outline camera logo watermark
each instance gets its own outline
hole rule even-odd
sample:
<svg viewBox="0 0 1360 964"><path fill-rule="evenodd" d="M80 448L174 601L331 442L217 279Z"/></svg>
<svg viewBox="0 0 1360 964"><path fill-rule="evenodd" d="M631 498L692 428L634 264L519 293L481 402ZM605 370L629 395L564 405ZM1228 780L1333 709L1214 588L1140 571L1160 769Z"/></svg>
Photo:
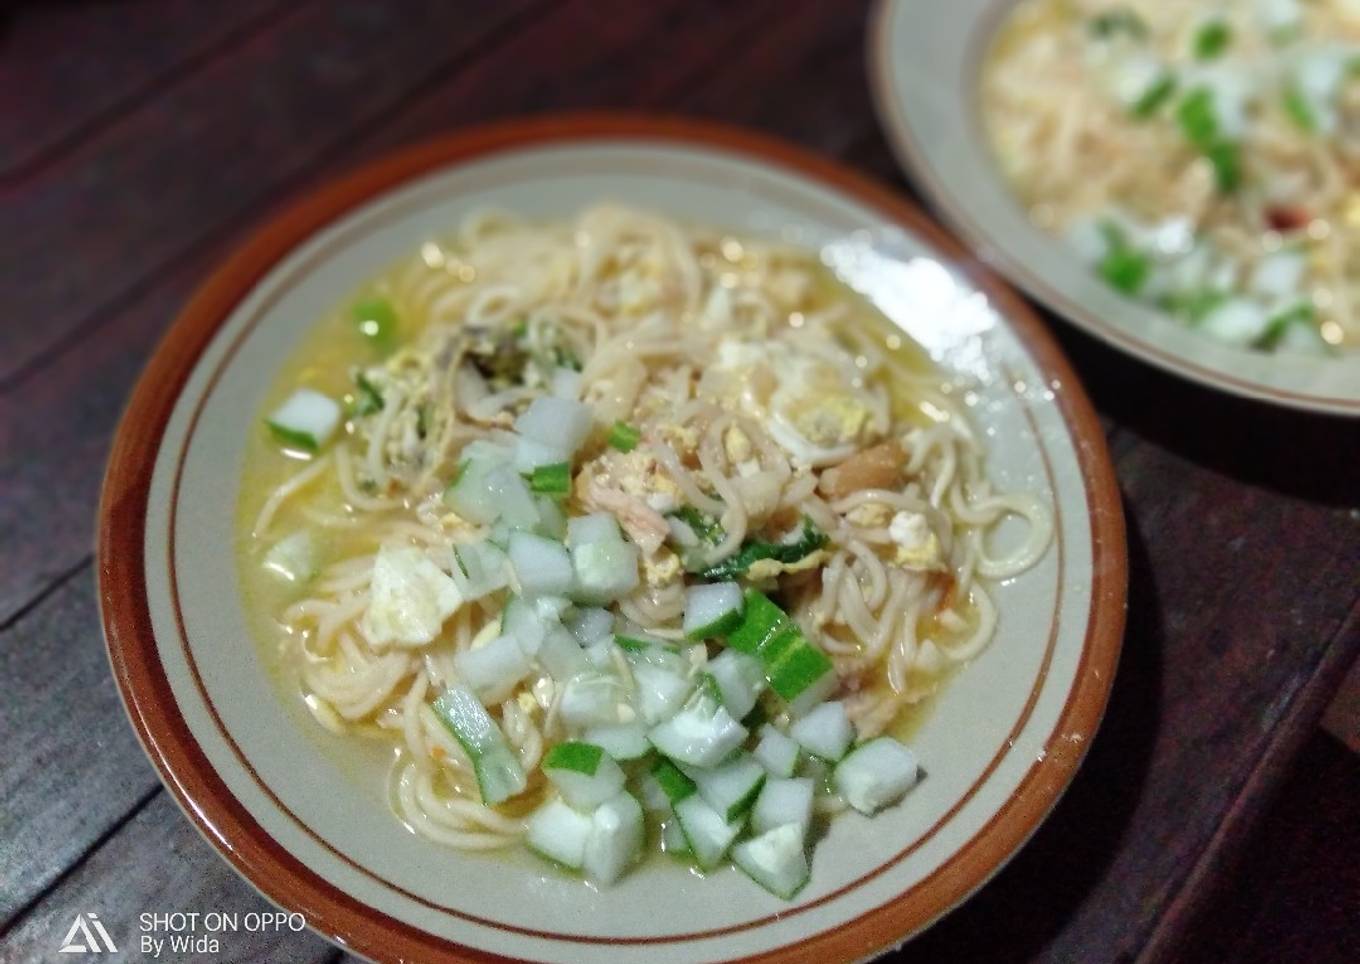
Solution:
<svg viewBox="0 0 1360 964"><path fill-rule="evenodd" d="M104 953L115 953L118 949L96 913L78 913L74 919L59 949L59 953L67 954Z"/></svg>

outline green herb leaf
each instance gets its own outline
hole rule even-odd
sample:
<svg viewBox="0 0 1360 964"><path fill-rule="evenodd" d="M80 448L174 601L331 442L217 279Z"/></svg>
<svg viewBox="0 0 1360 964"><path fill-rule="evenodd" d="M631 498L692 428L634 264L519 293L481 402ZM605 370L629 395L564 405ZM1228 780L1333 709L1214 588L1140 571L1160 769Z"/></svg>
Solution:
<svg viewBox="0 0 1360 964"><path fill-rule="evenodd" d="M711 545L715 545L723 540L725 533L720 523L715 519L702 512L694 506L686 505L668 514L689 526L700 540Z"/></svg>
<svg viewBox="0 0 1360 964"><path fill-rule="evenodd" d="M1105 40L1122 34L1137 40L1145 39L1148 33L1147 25L1132 9L1121 7L1096 15L1089 23L1090 33Z"/></svg>
<svg viewBox="0 0 1360 964"><path fill-rule="evenodd" d="M608 433L608 444L616 450L626 453L633 451L639 443L641 436L640 429L621 421L616 421Z"/></svg>
<svg viewBox="0 0 1360 964"><path fill-rule="evenodd" d="M1312 107L1299 89L1292 85L1288 85L1284 91L1282 101L1285 111L1292 121L1303 131L1312 134L1318 130L1318 121Z"/></svg>
<svg viewBox="0 0 1360 964"><path fill-rule="evenodd" d="M1216 289L1205 288L1191 291L1181 292L1168 296L1162 300L1161 305L1167 312L1181 317L1191 324L1197 324L1228 298L1228 292Z"/></svg>
<svg viewBox="0 0 1360 964"><path fill-rule="evenodd" d="M1152 265L1150 258L1132 246L1119 226L1111 222L1106 222L1100 226L1107 242L1107 250L1096 268L1098 274L1112 287L1126 295L1136 295L1150 275Z"/></svg>
<svg viewBox="0 0 1360 964"><path fill-rule="evenodd" d="M276 439L286 445L309 452L316 453L319 447L314 437L308 433L285 427L267 419L266 424L270 431Z"/></svg>
<svg viewBox="0 0 1360 964"><path fill-rule="evenodd" d="M538 466L534 469L529 476L530 487L533 492L543 494L555 496L565 496L570 490L571 477L569 463L564 462Z"/></svg>
<svg viewBox="0 0 1360 964"><path fill-rule="evenodd" d="M1315 309L1311 304L1303 302L1279 312L1270 319L1264 332L1255 342L1254 347L1267 350L1273 350L1291 325L1298 324L1313 325L1316 316Z"/></svg>
<svg viewBox="0 0 1360 964"><path fill-rule="evenodd" d="M802 530L798 539L791 543L775 543L762 540L748 540L734 554L699 573L702 579L717 581L733 579L745 574L752 564L765 559L770 559L787 564L797 562L826 545L828 538L809 518L804 517Z"/></svg>
<svg viewBox="0 0 1360 964"><path fill-rule="evenodd" d="M1193 44L1196 58L1202 61L1212 60L1221 55L1229 45L1232 37L1231 30L1227 23L1222 20L1213 20L1202 25L1196 33Z"/></svg>
<svg viewBox="0 0 1360 964"><path fill-rule="evenodd" d="M1231 193L1239 187L1241 182L1241 160L1239 144L1224 140L1213 144L1205 151L1205 155L1213 166L1218 189L1224 193Z"/></svg>
<svg viewBox="0 0 1360 964"><path fill-rule="evenodd" d="M388 351L395 347L397 335L397 316L394 308L385 297L372 297L356 303L351 310L351 314L361 334L375 347L382 351Z"/></svg>
<svg viewBox="0 0 1360 964"><path fill-rule="evenodd" d="M361 371L355 374L356 391L350 409L350 415L355 416L364 416L376 413L384 408L384 400L381 393Z"/></svg>
<svg viewBox="0 0 1360 964"><path fill-rule="evenodd" d="M1218 122L1212 91L1206 87L1197 87L1186 95L1179 104L1176 113L1177 121L1187 139L1202 151L1218 140Z"/></svg>
<svg viewBox="0 0 1360 964"><path fill-rule="evenodd" d="M542 769L559 769L577 772L587 775L594 775L604 755L603 749L593 744L576 741L565 741L554 746L545 756L542 763Z"/></svg>
<svg viewBox="0 0 1360 964"><path fill-rule="evenodd" d="M1132 116L1138 119L1147 119L1157 112L1174 94L1177 84L1176 78L1168 72L1164 74L1141 95L1131 108L1130 112Z"/></svg>

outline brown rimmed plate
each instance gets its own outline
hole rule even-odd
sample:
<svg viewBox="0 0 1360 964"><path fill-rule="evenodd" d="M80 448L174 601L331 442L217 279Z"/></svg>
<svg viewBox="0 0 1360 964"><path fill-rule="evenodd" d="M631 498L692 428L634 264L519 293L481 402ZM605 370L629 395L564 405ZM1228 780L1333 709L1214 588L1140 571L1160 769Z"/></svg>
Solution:
<svg viewBox="0 0 1360 964"><path fill-rule="evenodd" d="M1069 782L1100 721L1117 662L1124 617L1126 558L1120 502L1099 424L1065 359L1021 299L967 262L961 249L910 205L844 168L762 136L692 121L580 115L513 122L462 132L398 152L314 193L260 229L202 285L151 359L120 425L104 485L99 534L99 590L111 663L132 724L169 790L202 833L251 884L337 943L373 959L716 960L818 961L862 958L908 939L984 884L1032 833ZM974 420L987 436L990 472L1004 487L1033 489L1051 503L1056 523L1055 542L1037 567L995 589L1001 625L992 645L947 687L915 742L929 775L903 804L869 821L853 815L837 821L816 852L811 883L792 903L779 902L728 871L703 881L664 861L643 866L603 894L523 861L454 853L412 836L388 812L380 775L344 765L342 748L297 719L268 677L243 615L231 543L241 460L261 395L308 325L368 276L472 209L495 205L535 217L564 216L606 197L744 233L781 237L814 248L949 369L972 382Z"/></svg>
<svg viewBox="0 0 1360 964"><path fill-rule="evenodd" d="M943 3L879 0L868 31L869 79L880 119L898 159L944 217L982 258L1039 301L1098 338L1139 359L1216 390L1308 411L1360 417L1360 358L1353 353L1329 358L1265 353L1218 343L1152 308L1120 296L1101 281L1061 241L1035 226L1008 186L995 163L981 119L980 74L994 35L1017 0L953 0Z"/></svg>

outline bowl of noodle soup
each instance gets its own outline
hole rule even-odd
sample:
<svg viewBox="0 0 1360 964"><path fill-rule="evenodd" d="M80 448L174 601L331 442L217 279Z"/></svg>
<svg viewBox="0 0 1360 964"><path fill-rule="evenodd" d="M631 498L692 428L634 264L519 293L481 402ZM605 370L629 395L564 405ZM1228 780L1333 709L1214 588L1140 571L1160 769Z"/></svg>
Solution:
<svg viewBox="0 0 1360 964"><path fill-rule="evenodd" d="M184 811L246 879L326 936L372 957L692 960L701 956L859 956L906 939L978 888L1030 834L1075 770L1101 716L1122 635L1125 568L1122 518L1098 423L1059 352L1019 301L987 278L963 271L953 244L906 205L845 171L769 140L699 124L583 116L489 127L403 151L317 193L264 228L203 286L158 350L125 415L104 485L100 588L112 664L135 729Z"/></svg>
<svg viewBox="0 0 1360 964"><path fill-rule="evenodd" d="M871 77L878 110L896 153L948 220L992 263L1038 300L1123 351L1216 389L1307 410L1353 415L1360 411L1360 385L1354 300L1358 267L1351 249L1355 229L1356 73L1360 20L1345 2L1144 3L1139 0L972 0L920 9L901 3L879 4L870 41Z"/></svg>

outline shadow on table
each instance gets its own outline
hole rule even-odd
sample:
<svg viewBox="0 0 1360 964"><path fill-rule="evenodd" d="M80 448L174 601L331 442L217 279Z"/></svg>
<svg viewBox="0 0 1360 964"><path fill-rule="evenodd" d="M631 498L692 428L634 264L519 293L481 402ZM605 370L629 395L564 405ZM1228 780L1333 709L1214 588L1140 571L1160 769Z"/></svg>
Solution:
<svg viewBox="0 0 1360 964"><path fill-rule="evenodd" d="M1052 326L1099 411L1150 443L1225 476L1286 495L1335 506L1360 506L1360 420L1296 411L1211 390L1131 358L1048 316Z"/></svg>
<svg viewBox="0 0 1360 964"><path fill-rule="evenodd" d="M1164 637L1146 552L1136 530L1129 530L1130 582L1128 623L1118 669L1104 721L1077 775L1051 815L1009 865L975 896L888 960L905 962L1033 960L1050 944L1105 876L1121 847L1148 772L1160 717L1161 653ZM1096 949L1064 947L1058 957L1079 960ZM1092 933L1089 938L1115 937Z"/></svg>

